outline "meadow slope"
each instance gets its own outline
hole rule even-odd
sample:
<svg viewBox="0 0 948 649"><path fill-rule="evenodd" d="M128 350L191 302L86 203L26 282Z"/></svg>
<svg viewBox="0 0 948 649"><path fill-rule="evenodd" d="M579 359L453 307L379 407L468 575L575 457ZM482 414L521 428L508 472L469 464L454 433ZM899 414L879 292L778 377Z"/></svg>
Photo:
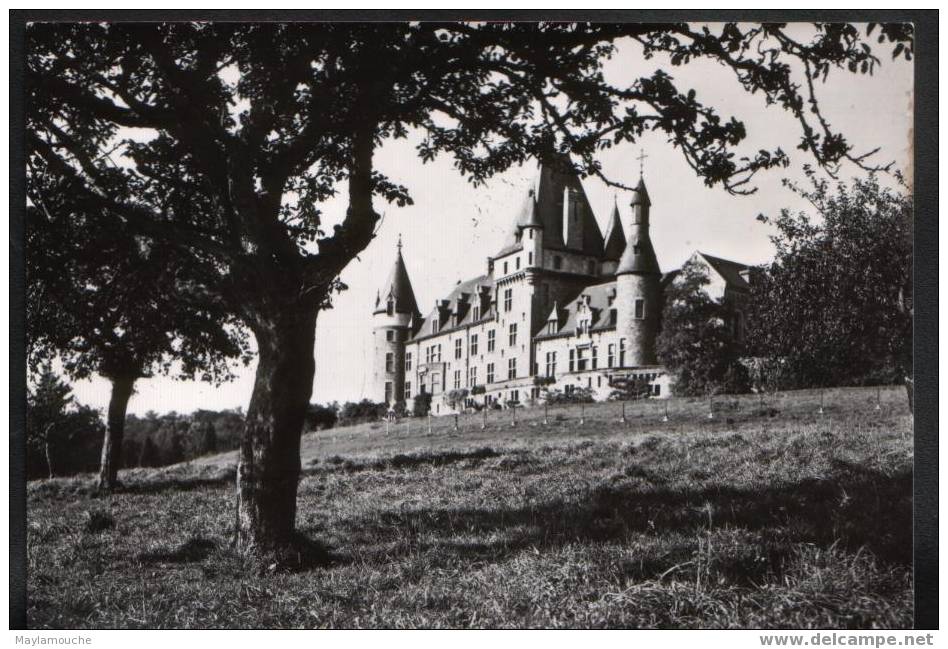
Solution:
<svg viewBox="0 0 948 649"><path fill-rule="evenodd" d="M300 531L319 543L300 570L249 572L230 548L234 516L233 453L162 469L125 471L123 492L98 498L91 477L37 481L28 487L28 619L31 628L114 627L438 627L907 628L912 624L912 421L901 388L881 391L881 410L875 410L876 389L827 390L821 415L819 392L808 391L718 400L714 419L707 419L708 402L678 399L668 401L669 422L662 422L665 403L629 404L622 424L619 403L551 409L544 425L542 409L519 412L516 427L509 412L463 417L455 431L453 419L380 424L325 431L304 436L298 519Z"/></svg>

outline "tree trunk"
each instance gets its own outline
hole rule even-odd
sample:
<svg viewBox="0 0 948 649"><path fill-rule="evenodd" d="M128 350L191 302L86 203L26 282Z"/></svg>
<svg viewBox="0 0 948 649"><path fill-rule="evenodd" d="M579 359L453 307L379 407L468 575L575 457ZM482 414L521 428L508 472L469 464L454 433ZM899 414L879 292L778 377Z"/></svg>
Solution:
<svg viewBox="0 0 948 649"><path fill-rule="evenodd" d="M47 463L49 476L50 479L54 478L54 474L50 450L50 445L48 435L44 442L45 458Z"/></svg>
<svg viewBox="0 0 948 649"><path fill-rule="evenodd" d="M116 487L118 472L121 464L124 427L128 403L133 391L135 379L127 377L112 378L112 388L108 411L107 425L102 448L98 486L100 490L111 491Z"/></svg>
<svg viewBox="0 0 948 649"><path fill-rule="evenodd" d="M238 544L247 553L259 556L277 553L294 545L297 489L300 472L300 441L315 374L314 352L316 308L296 305L282 308L278 314L259 314L253 327L258 349L258 366L242 438L237 477L238 501Z"/></svg>

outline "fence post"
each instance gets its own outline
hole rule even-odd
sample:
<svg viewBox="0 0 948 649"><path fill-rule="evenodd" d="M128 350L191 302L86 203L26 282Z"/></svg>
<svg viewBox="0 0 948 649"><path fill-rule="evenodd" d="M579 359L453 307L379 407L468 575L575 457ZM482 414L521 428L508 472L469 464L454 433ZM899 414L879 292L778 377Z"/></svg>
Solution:
<svg viewBox="0 0 948 649"><path fill-rule="evenodd" d="M390 418L386 415L385 422L385 432L386 436L388 436L390 431Z"/></svg>
<svg viewBox="0 0 948 649"><path fill-rule="evenodd" d="M668 412L668 398L664 399L664 414L662 420L662 421L667 423L669 421Z"/></svg>
<svg viewBox="0 0 948 649"><path fill-rule="evenodd" d="M511 408L512 414L512 420L511 427L516 427L517 422L516 411L516 406L512 406Z"/></svg>
<svg viewBox="0 0 948 649"><path fill-rule="evenodd" d="M712 420L714 419L713 402L713 396L709 396L709 411L707 419Z"/></svg>
<svg viewBox="0 0 948 649"><path fill-rule="evenodd" d="M877 397L875 406L874 410L879 411L881 410L881 389L878 385L877 388Z"/></svg>
<svg viewBox="0 0 948 649"><path fill-rule="evenodd" d="M432 431L431 422L431 415L430 410L427 415L427 422L428 434L430 435Z"/></svg>
<svg viewBox="0 0 948 649"><path fill-rule="evenodd" d="M621 414L620 423L627 423L626 414L626 404L624 400L621 403Z"/></svg>
<svg viewBox="0 0 948 649"><path fill-rule="evenodd" d="M580 420L579 425L584 425L585 421L584 412L585 414L585 402L581 402L581 416Z"/></svg>
<svg viewBox="0 0 948 649"><path fill-rule="evenodd" d="M821 386L820 393L820 406L818 412L818 414L823 415L824 413L824 391L822 387Z"/></svg>
<svg viewBox="0 0 948 649"><path fill-rule="evenodd" d="M459 422L458 417L459 417L457 413L454 413L454 431L458 431L459 429Z"/></svg>
<svg viewBox="0 0 948 649"><path fill-rule="evenodd" d="M544 426L548 425L548 403L544 402L544 413L543 424Z"/></svg>

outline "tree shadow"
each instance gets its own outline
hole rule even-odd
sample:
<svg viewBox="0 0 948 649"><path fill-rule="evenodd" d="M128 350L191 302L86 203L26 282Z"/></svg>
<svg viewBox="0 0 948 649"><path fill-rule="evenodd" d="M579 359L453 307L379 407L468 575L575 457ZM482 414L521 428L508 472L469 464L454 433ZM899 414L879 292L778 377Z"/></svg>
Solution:
<svg viewBox="0 0 948 649"><path fill-rule="evenodd" d="M832 479L809 479L762 490L713 487L685 489L669 487L665 479L638 467L617 480L609 480L588 491L584 499L560 499L517 508L432 508L406 511L388 511L351 521L352 536L368 545L392 543L411 536L413 546L432 551L432 560L450 563L489 560L500 561L528 548L553 548L568 545L625 541L646 535L658 541L677 535L686 542L663 544L660 558L645 556L625 562L620 568L629 578L653 579L671 570L694 574L694 540L718 533L751 535L753 543L739 542L714 549L715 570L735 581L750 583L783 570L790 554L801 544L870 552L880 563L910 568L912 561L912 470L888 474L836 460Z"/></svg>

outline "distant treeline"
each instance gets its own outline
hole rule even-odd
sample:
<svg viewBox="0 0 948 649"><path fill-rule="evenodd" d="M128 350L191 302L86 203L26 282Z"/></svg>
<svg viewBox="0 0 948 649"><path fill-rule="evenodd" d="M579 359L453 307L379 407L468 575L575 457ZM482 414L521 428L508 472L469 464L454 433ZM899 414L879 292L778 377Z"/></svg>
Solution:
<svg viewBox="0 0 948 649"><path fill-rule="evenodd" d="M238 449L245 417L242 409L220 411L200 410L187 414L172 412L160 415L150 411L145 416L127 415L123 448L123 468L165 466L194 459L198 457ZM104 429L100 413L88 408L75 406L71 401L63 400L61 408L51 407L43 395L53 389L64 390L65 384L55 378L49 378L50 387L40 388L29 395L27 411L30 430L27 453L27 475L31 479L70 475L96 471L99 465ZM310 404L305 429L310 432L340 425L352 425L381 419L387 410L385 404L364 400L357 402ZM55 434L41 435L49 429Z"/></svg>

